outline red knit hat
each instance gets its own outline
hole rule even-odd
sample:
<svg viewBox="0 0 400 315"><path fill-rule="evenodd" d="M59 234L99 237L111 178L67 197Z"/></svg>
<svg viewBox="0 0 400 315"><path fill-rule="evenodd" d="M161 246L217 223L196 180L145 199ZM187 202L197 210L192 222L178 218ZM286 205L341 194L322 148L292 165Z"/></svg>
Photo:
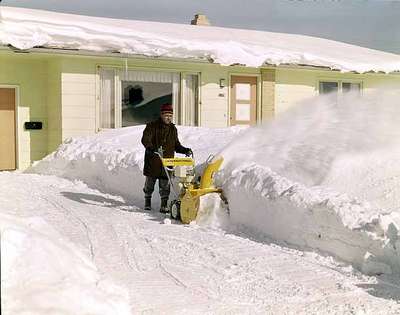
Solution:
<svg viewBox="0 0 400 315"><path fill-rule="evenodd" d="M172 115L173 111L173 107L172 105L167 103L168 104L163 104L160 108L160 112L163 113L171 113Z"/></svg>

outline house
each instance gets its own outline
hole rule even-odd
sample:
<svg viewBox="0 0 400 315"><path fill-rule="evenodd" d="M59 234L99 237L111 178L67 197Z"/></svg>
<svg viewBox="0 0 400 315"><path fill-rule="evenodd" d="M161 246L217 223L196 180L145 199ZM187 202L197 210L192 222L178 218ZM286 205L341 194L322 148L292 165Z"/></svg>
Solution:
<svg viewBox="0 0 400 315"><path fill-rule="evenodd" d="M66 138L93 134L107 128L118 128L145 123L157 115L160 104L171 101L175 109L175 123L185 125L211 127L223 127L240 124L250 125L260 123L284 112L296 103L319 93L331 92L342 93L355 90L362 92L384 85L400 86L400 56L328 40L306 36L215 27L207 25L205 17L196 17L204 22L193 25L121 20L82 16L18 8L0 7L0 170L23 169L53 151Z"/></svg>

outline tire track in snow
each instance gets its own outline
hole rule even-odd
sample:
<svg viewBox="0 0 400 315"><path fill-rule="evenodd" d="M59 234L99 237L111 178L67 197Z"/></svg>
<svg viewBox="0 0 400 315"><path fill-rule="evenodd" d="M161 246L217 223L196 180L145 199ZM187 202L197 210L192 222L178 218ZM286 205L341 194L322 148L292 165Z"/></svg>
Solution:
<svg viewBox="0 0 400 315"><path fill-rule="evenodd" d="M11 191L18 191L18 203L12 206L23 215L41 215L63 234L81 245L86 243L85 231L89 231L89 237L93 247L94 259L98 269L119 283L129 288L133 314L145 312L177 314L185 313L276 314L347 314L359 312L369 314L400 314L400 306L391 300L374 297L357 285L372 283L366 278L360 278L319 256L311 256L277 246L260 243L241 237L191 226L160 224L160 218L138 212L127 212L116 206L84 203L66 198L62 193L66 191L111 199L116 197L108 196L65 180L52 177L18 174L0 174L0 184L7 184ZM89 230L75 226L80 221L64 211L70 212L85 222ZM7 201L7 193L0 190L0 203ZM21 192L20 188L23 183L29 189ZM44 199L31 197L43 195Z"/></svg>
<svg viewBox="0 0 400 315"><path fill-rule="evenodd" d="M90 231L87 223L81 218L77 215L76 215L70 210L66 208L60 203L56 201L52 200L51 200L43 195L40 195L39 198L50 204L57 209L61 210L61 211L79 221L80 223L84 228L84 229L90 252L91 260L93 261L95 257L94 247L90 236Z"/></svg>

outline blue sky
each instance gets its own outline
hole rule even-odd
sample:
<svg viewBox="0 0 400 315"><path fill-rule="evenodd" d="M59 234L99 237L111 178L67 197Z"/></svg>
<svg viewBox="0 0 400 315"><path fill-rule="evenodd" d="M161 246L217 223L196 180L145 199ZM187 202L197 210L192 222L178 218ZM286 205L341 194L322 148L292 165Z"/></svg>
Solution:
<svg viewBox="0 0 400 315"><path fill-rule="evenodd" d="M304 34L338 40L372 48L394 52L400 54L400 1L370 0L210 0L147 0L143 1L131 0L115 0L111 1L99 0L2 0L1 5L18 6L89 15L131 19L148 20L179 23L189 23L195 13L204 13L210 18L212 25Z"/></svg>

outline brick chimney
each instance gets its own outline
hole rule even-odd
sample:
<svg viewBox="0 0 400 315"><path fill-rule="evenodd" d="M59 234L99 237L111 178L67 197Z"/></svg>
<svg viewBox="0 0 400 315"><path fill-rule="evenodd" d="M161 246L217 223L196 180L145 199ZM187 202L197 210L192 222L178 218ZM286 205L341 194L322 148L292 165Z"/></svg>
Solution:
<svg viewBox="0 0 400 315"><path fill-rule="evenodd" d="M196 14L194 18L191 22L191 25L197 25L206 26L210 26L210 23L206 15L200 14Z"/></svg>

